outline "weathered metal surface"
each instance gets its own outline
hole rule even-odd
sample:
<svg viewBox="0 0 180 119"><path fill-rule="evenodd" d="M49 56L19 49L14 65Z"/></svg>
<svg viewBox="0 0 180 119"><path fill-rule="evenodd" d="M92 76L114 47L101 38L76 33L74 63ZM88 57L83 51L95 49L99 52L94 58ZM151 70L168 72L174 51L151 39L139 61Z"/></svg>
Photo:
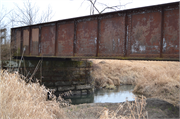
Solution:
<svg viewBox="0 0 180 119"><path fill-rule="evenodd" d="M55 25L51 25L53 26L45 26L41 28L41 45L40 43L41 47L41 56L54 56L55 50Z"/></svg>
<svg viewBox="0 0 180 119"><path fill-rule="evenodd" d="M132 15L132 24L131 28L132 28L131 34L131 38L129 39L131 43L129 47L131 47L131 54L128 56L133 57L136 55L137 58L139 56L135 54L143 54L144 57L148 57L148 55L151 54L149 55L154 54L152 55L156 54L155 57L159 57L160 50L160 46L161 30L161 13L159 12L153 12L149 13L145 13L136 15ZM151 56L149 56L149 57L153 57Z"/></svg>
<svg viewBox="0 0 180 119"><path fill-rule="evenodd" d="M30 47L31 45L30 49L30 53L31 51L30 55L35 56L39 55L38 54L38 50L39 40L39 28L32 28L32 38L31 42L32 40Z"/></svg>
<svg viewBox="0 0 180 119"><path fill-rule="evenodd" d="M29 55L29 29L25 29L24 31L23 29L23 45L24 55Z"/></svg>
<svg viewBox="0 0 180 119"><path fill-rule="evenodd" d="M178 57L179 51L179 24L178 26L179 20L179 10L178 6L176 7L166 7L164 13L164 28L163 47L162 49L163 53L163 57L165 57L178 58L179 56Z"/></svg>
<svg viewBox="0 0 180 119"><path fill-rule="evenodd" d="M57 43L57 56L73 56L73 48L74 32L74 24L75 23L71 22L67 24L59 24L58 27Z"/></svg>
<svg viewBox="0 0 180 119"><path fill-rule="evenodd" d="M124 38L125 30L125 23L124 21L125 17L123 16L119 17L117 17L101 19L100 26L100 39L99 52L99 56L109 57L112 56L123 56L124 44L125 36Z"/></svg>
<svg viewBox="0 0 180 119"><path fill-rule="evenodd" d="M15 56L21 56L24 46L27 46L24 57L41 57L72 58L101 58L134 59L167 60L178 60L179 54L179 2L174 2L176 3L171 3L146 7L114 12L96 15L81 17L40 24L16 28L12 28L12 40L15 41L15 45L17 49Z"/></svg>
<svg viewBox="0 0 180 119"><path fill-rule="evenodd" d="M87 20L85 21L79 21L78 25L77 23L77 28L76 35L77 33L76 46L76 52L75 56L94 56L95 58L96 54L97 38L97 20Z"/></svg>
<svg viewBox="0 0 180 119"><path fill-rule="evenodd" d="M16 53L18 56L21 52L21 32L22 31L18 30L16 32L16 37L14 38L16 38L15 42L15 46L17 50L16 49Z"/></svg>

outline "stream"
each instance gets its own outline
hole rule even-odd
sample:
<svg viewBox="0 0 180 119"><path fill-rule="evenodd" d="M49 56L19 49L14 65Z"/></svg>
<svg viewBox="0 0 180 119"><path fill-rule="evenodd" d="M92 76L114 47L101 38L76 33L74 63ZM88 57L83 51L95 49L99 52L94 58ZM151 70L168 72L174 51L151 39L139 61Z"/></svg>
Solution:
<svg viewBox="0 0 180 119"><path fill-rule="evenodd" d="M136 95L132 93L132 92L134 88L134 86L132 85L123 85L119 86L116 86L116 89L112 90L102 88L100 89L95 89L94 93L93 94L83 95L73 96L69 98L64 98L67 99L71 99L72 103L72 104L76 104L91 103L114 103L125 102L127 98L129 102L130 101L133 101L135 96Z"/></svg>

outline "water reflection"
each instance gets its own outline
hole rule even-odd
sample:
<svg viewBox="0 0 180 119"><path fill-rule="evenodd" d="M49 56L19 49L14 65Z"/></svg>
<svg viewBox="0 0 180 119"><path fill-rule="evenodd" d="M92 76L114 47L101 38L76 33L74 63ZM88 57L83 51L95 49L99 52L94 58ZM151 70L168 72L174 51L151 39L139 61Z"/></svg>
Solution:
<svg viewBox="0 0 180 119"><path fill-rule="evenodd" d="M133 98L134 94L132 92L134 88L134 86L130 85L122 85L117 87L115 87L117 88L113 90L101 89L96 90L94 94L94 103L107 103L105 102L111 103L115 103L127 101L126 100L127 97L129 101L133 101L135 99Z"/></svg>
<svg viewBox="0 0 180 119"><path fill-rule="evenodd" d="M83 95L75 96L68 98L64 98L67 99L71 99L73 105L74 104L78 104L89 103L93 103L94 101L94 94L91 94L87 95Z"/></svg>
<svg viewBox="0 0 180 119"><path fill-rule="evenodd" d="M122 86L117 86L116 89L112 90L104 89L96 89L94 93L94 94L87 95L81 96L74 96L70 98L72 100L72 104L76 104L89 103L117 103L126 101L126 99L127 97L129 101L133 101L134 100L133 96L135 96L132 92L134 88L134 86L130 85L120 85Z"/></svg>

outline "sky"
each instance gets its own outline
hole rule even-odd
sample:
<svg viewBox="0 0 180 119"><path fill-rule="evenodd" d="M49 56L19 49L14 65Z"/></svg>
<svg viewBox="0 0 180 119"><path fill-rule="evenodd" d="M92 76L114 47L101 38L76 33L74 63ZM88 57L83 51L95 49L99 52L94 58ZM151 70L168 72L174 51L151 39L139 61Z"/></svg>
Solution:
<svg viewBox="0 0 180 119"><path fill-rule="evenodd" d="M47 6L49 5L52 7L54 14L53 18L50 20L53 21L70 18L82 16L90 15L90 3L85 0L32 0L30 1L35 2L38 7L42 10L46 10ZM118 4L125 5L123 4L129 3L122 9L127 9L140 7L153 5L167 3L173 2L177 2L177 0L97 0L98 2L106 4L109 6L120 5ZM3 7L7 9L8 10L13 10L16 4L21 7L23 5L23 1L25 0L0 0L0 5L1 9ZM103 9L102 5L98 5L97 3L97 8L101 10Z"/></svg>

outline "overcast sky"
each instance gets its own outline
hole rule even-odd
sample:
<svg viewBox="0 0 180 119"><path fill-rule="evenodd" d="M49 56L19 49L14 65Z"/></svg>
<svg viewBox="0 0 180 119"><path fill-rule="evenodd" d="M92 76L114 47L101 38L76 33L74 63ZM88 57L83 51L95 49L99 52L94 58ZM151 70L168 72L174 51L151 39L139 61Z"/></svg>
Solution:
<svg viewBox="0 0 180 119"><path fill-rule="evenodd" d="M42 10L45 10L49 4L52 8L55 13L54 18L53 16L52 21L63 19L88 15L90 14L90 3L86 1L82 4L82 2L85 0L33 0L31 1L36 2L37 6ZM125 4L131 2L131 3L126 5L125 9L127 9L139 7L154 5L159 4L174 2L177 2L177 0L97 0L98 2L107 4L108 6L112 6L120 4ZM0 0L0 7L4 6L7 10L13 9L15 5L13 4L19 4L17 5L22 6L23 4L23 0ZM98 9L103 9L101 5L97 5Z"/></svg>

